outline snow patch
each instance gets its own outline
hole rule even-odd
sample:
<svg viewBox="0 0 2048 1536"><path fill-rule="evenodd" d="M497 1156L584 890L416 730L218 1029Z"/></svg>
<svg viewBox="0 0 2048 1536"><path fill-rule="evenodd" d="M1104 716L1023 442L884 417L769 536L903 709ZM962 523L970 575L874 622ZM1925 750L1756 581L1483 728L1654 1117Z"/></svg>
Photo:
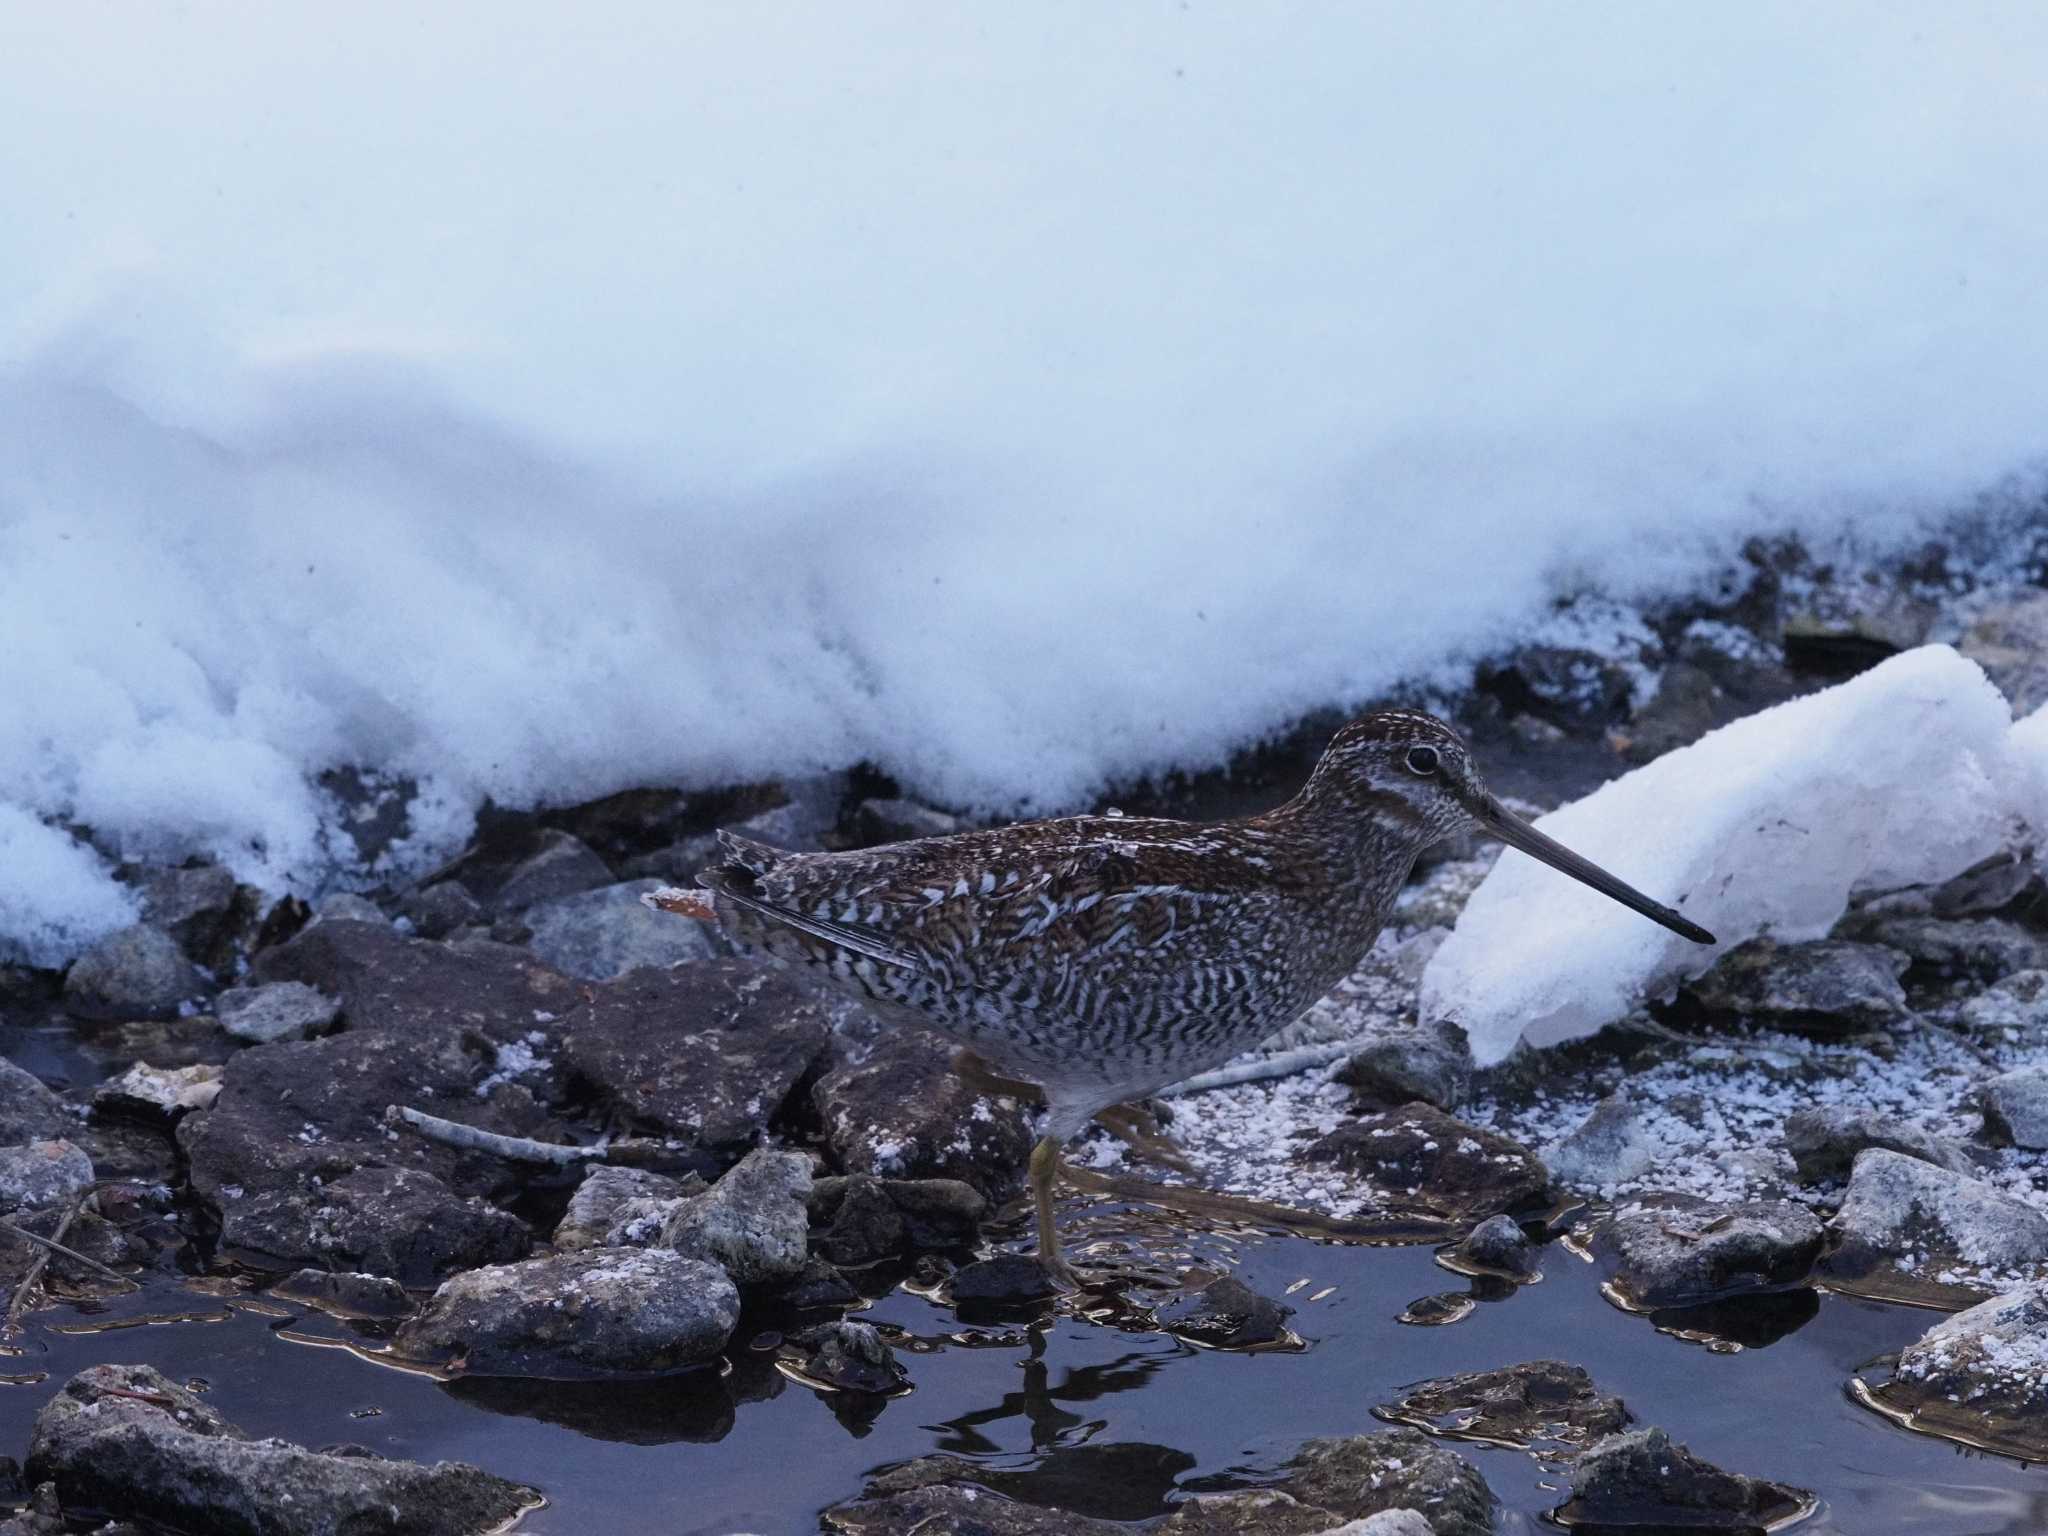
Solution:
<svg viewBox="0 0 2048 1536"><path fill-rule="evenodd" d="M66 833L0 798L0 960L55 968L92 942L134 922L140 907L130 890L114 882L107 861Z"/></svg>

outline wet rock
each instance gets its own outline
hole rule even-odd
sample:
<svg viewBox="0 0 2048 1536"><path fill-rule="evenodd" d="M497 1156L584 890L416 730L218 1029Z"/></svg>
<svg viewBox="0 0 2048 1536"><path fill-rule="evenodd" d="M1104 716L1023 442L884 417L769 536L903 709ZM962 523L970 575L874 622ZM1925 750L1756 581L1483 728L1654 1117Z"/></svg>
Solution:
<svg viewBox="0 0 2048 1536"><path fill-rule="evenodd" d="M1520 648L1504 666L1484 666L1479 673L1479 687L1499 698L1509 710L1532 715L1568 731L1623 718L1628 708L1631 691L1629 675L1611 659L1591 650L1539 645Z"/></svg>
<svg viewBox="0 0 2048 1536"><path fill-rule="evenodd" d="M257 1043L314 1037L328 1032L340 1017L340 1002L299 981L280 981L230 989L217 998L214 1011L221 1027L236 1038Z"/></svg>
<svg viewBox="0 0 2048 1536"><path fill-rule="evenodd" d="M409 1286L429 1286L456 1269L520 1258L531 1247L529 1231L519 1219L476 1198L458 1196L430 1172L371 1166L328 1181L309 1180L306 1187L223 1198L221 1243L257 1260L285 1269L308 1265L364 1271L391 1277Z"/></svg>
<svg viewBox="0 0 2048 1536"><path fill-rule="evenodd" d="M1434 1293L1417 1298L1409 1303L1396 1317L1396 1321L1404 1325L1422 1327L1450 1326L1471 1315L1479 1301L1469 1290Z"/></svg>
<svg viewBox="0 0 2048 1536"><path fill-rule="evenodd" d="M76 1128L78 1121L63 1099L32 1074L0 1056L0 1145L10 1145L33 1140L54 1138Z"/></svg>
<svg viewBox="0 0 2048 1536"><path fill-rule="evenodd" d="M538 1027L551 1037L560 1032L555 1022L580 1004L585 984L547 967L526 950L486 943L438 944L402 935L390 925L328 920L309 927L285 944L264 953L253 968L252 982L299 981L339 1000L351 1033L390 1030L416 1036L458 1028L501 1044L524 1040Z"/></svg>
<svg viewBox="0 0 2048 1536"><path fill-rule="evenodd" d="M1540 1360L1499 1369L1426 1381L1408 1390L1398 1401L1375 1410L1380 1416L1449 1437L1520 1448L1570 1446L1578 1448L1625 1428L1631 1417L1621 1399L1599 1392L1584 1368L1554 1360Z"/></svg>
<svg viewBox="0 0 2048 1536"><path fill-rule="evenodd" d="M31 1478L53 1480L64 1506L186 1530L218 1532L225 1536L335 1536L342 1532L383 1532L395 1536L457 1536L494 1531L540 1501L535 1491L459 1463L421 1464L377 1458L323 1455L277 1439L253 1440L203 1399L147 1366L101 1365L74 1375L37 1416L28 1461Z"/></svg>
<svg viewBox="0 0 2048 1536"><path fill-rule="evenodd" d="M1455 1219L1477 1219L1540 1205L1548 1192L1549 1175L1543 1163L1518 1142L1456 1119L1420 1102L1348 1123L1313 1143L1303 1155L1307 1161L1333 1164L1371 1182L1391 1205L1424 1208Z"/></svg>
<svg viewBox="0 0 2048 1536"><path fill-rule="evenodd" d="M648 908L640 897L663 886L659 879L643 879L608 885L533 905L522 914L531 932L530 947L544 962L567 974L594 980L610 980L642 967L660 968L706 959L723 952L709 925Z"/></svg>
<svg viewBox="0 0 2048 1536"><path fill-rule="evenodd" d="M619 873L630 879L655 879L664 883L694 887L697 875L722 857L722 848L715 833L705 832L684 837L667 846L629 857L620 865Z"/></svg>
<svg viewBox="0 0 2048 1536"><path fill-rule="evenodd" d="M158 1068L139 1061L121 1074L102 1083L94 1092L92 1103L94 1115L127 1115L169 1123L189 1112L209 1108L219 1094L223 1068L217 1065L199 1064L178 1068Z"/></svg>
<svg viewBox="0 0 2048 1536"><path fill-rule="evenodd" d="M1953 918L1986 914L2003 910L2038 885L2041 875L2032 858L2022 851L2009 851L1934 888L1928 894L1928 907L1934 915Z"/></svg>
<svg viewBox="0 0 2048 1536"><path fill-rule="evenodd" d="M839 1536L931 1536L949 1531L974 1536L1129 1536L1128 1527L1066 1511L1017 1501L972 1485L938 1483L891 1492L872 1494L827 1508L821 1517L823 1531Z"/></svg>
<svg viewBox="0 0 2048 1536"><path fill-rule="evenodd" d="M1980 1085L1979 1092L1986 1136L1996 1144L2032 1150L2048 1149L2048 1066L2034 1065L2003 1073Z"/></svg>
<svg viewBox="0 0 2048 1536"><path fill-rule="evenodd" d="M1882 1408L1909 1416L1914 1426L2032 1462L2048 1460L2048 1283L2038 1282L1943 1319L1901 1354L1890 1380L1873 1393Z"/></svg>
<svg viewBox="0 0 2048 1536"><path fill-rule="evenodd" d="M1427 1517L1415 1510L1401 1509L1384 1511L1360 1520L1349 1522L1328 1532L1326 1536L1433 1536L1433 1528Z"/></svg>
<svg viewBox="0 0 2048 1536"><path fill-rule="evenodd" d="M271 1294L282 1299L299 1302L339 1317L354 1319L393 1320L408 1316L413 1309L410 1298L400 1282L386 1276L363 1273L303 1268L271 1286Z"/></svg>
<svg viewBox="0 0 2048 1536"><path fill-rule="evenodd" d="M56 1138L0 1148L0 1212L31 1210L74 1203L93 1184L96 1176L89 1156L71 1141Z"/></svg>
<svg viewBox="0 0 2048 1536"><path fill-rule="evenodd" d="M1285 1321L1295 1312L1293 1308L1256 1293L1233 1276L1222 1275L1198 1291L1183 1296L1154 1310L1155 1320L1170 1333L1189 1342L1215 1348L1242 1349L1285 1342L1292 1338Z"/></svg>
<svg viewBox="0 0 2048 1536"><path fill-rule="evenodd" d="M1572 1497L1553 1515L1562 1525L1663 1531L1674 1527L1696 1530L1763 1533L1812 1504L1812 1496L1803 1490L1720 1470L1672 1442L1663 1430L1651 1427L1611 1436L1582 1453L1572 1468Z"/></svg>
<svg viewBox="0 0 2048 1536"><path fill-rule="evenodd" d="M1888 1112L1837 1105L1827 1105L1796 1111L1786 1119L1782 1143L1794 1160L1799 1179L1811 1183L1846 1176L1860 1152L1876 1147L1919 1159L1964 1176L1974 1175L1975 1168L1961 1144L1900 1120Z"/></svg>
<svg viewBox="0 0 2048 1536"><path fill-rule="evenodd" d="M1417 1100L1444 1111L1455 1107L1468 1095L1474 1063L1464 1029L1453 1021L1443 1020L1389 1031L1366 1044L1337 1071L1336 1078L1357 1090L1363 1098L1382 1104L1404 1104Z"/></svg>
<svg viewBox="0 0 2048 1536"><path fill-rule="evenodd" d="M1613 1284L1630 1305L1643 1310L1694 1306L1730 1297L1765 1292L1801 1285L1809 1277L1824 1241L1820 1220L1803 1205L1776 1201L1723 1206L1689 1196L1670 1196L1655 1204L1624 1207L1595 1227L1590 1245L1595 1257L1611 1268Z"/></svg>
<svg viewBox="0 0 2048 1536"><path fill-rule="evenodd" d="M476 1375L571 1377L642 1375L666 1372L713 1360L725 1346L737 1321L740 1301L732 1283L718 1266L659 1248L598 1250L549 1256L469 1271L444 1282L421 1313L396 1333L393 1348L404 1359Z"/></svg>
<svg viewBox="0 0 2048 1536"><path fill-rule="evenodd" d="M1164 1522L1155 1528L1156 1536L1333 1536L1339 1531L1355 1536L1367 1530L1371 1536L1411 1536L1416 1527L1385 1524L1412 1514L1406 1511L1385 1511L1361 1521L1332 1524L1338 1517L1277 1490L1263 1489L1229 1493L1195 1494L1183 1498ZM1419 1528L1419 1536L1431 1536L1426 1520Z"/></svg>
<svg viewBox="0 0 2048 1536"><path fill-rule="evenodd" d="M1962 654L1978 662L2011 703L2015 720L2048 702L2048 594L2037 594L1986 610L1958 643Z"/></svg>
<svg viewBox="0 0 2048 1536"><path fill-rule="evenodd" d="M616 1232L621 1224L641 1219L649 1226L642 1243L655 1238L674 1201L703 1191L702 1181L695 1178L676 1179L652 1171L599 1164L587 1169L553 1234L554 1245L565 1252L605 1246L637 1245L628 1234Z"/></svg>
<svg viewBox="0 0 2048 1536"><path fill-rule="evenodd" d="M203 976L169 935L144 923L115 932L89 946L72 966L65 980L64 1007L76 1017L99 1020L160 1019L176 1017L182 1005L203 996L208 989Z"/></svg>
<svg viewBox="0 0 2048 1536"><path fill-rule="evenodd" d="M1858 914L1844 920L1836 932L1844 937L1878 943L1905 952L1914 964L1948 976L1974 976L1993 981L2023 970L2048 968L2048 940L2006 919L1991 917L1955 920L1931 917Z"/></svg>
<svg viewBox="0 0 2048 1536"><path fill-rule="evenodd" d="M685 1255L717 1263L740 1285L770 1285L793 1279L804 1267L808 1250L808 1201L811 1190L810 1162L804 1154L762 1148L752 1152L721 1176L707 1193L678 1202L662 1228L660 1244Z"/></svg>
<svg viewBox="0 0 2048 1536"><path fill-rule="evenodd" d="M135 889L141 901L141 921L168 934L191 960L212 968L230 959L235 933L253 917L253 902L242 900L233 873L217 864L198 864L189 866L135 865L123 868L121 877Z"/></svg>
<svg viewBox="0 0 2048 1536"><path fill-rule="evenodd" d="M835 1264L858 1266L923 1250L957 1248L974 1243L988 1204L973 1187L953 1179L899 1180L852 1174L815 1180L810 1205L810 1218L817 1231L813 1241L818 1252Z"/></svg>
<svg viewBox="0 0 2048 1536"><path fill-rule="evenodd" d="M443 880L408 894L400 903L400 914L410 923L415 934L424 939L438 940L483 921L484 908L460 881Z"/></svg>
<svg viewBox="0 0 2048 1536"><path fill-rule="evenodd" d="M782 1306L799 1311L853 1306L861 1300L861 1294L834 1265L821 1258L813 1257L807 1261L803 1269L777 1292L776 1299Z"/></svg>
<svg viewBox="0 0 2048 1536"><path fill-rule="evenodd" d="M1008 1253L970 1263L952 1272L949 1282L950 1295L955 1304L962 1306L1002 1306L1032 1303L1055 1294L1055 1288L1042 1266L1030 1255Z"/></svg>
<svg viewBox="0 0 2048 1536"><path fill-rule="evenodd" d="M1539 1278L1539 1252L1519 1223L1504 1215L1496 1215L1479 1224L1456 1245L1451 1256L1457 1268L1502 1275L1521 1282Z"/></svg>
<svg viewBox="0 0 2048 1536"><path fill-rule="evenodd" d="M674 1140L706 1176L714 1176L759 1142L765 1129L825 1052L829 1031L827 1005L781 970L750 957L715 959L666 971L637 971L594 992L595 1000L580 1015L562 1053L563 1066L612 1110L638 1128Z"/></svg>
<svg viewBox="0 0 2048 1536"><path fill-rule="evenodd" d="M1400 1428L1377 1434L1310 1440L1288 1464L1277 1484L1280 1491L1346 1519L1358 1519L1386 1511L1406 1509L1426 1510L1435 1536L1492 1536L1492 1496L1479 1472L1454 1451L1414 1429Z"/></svg>
<svg viewBox="0 0 2048 1536"><path fill-rule="evenodd" d="M1096 1519L1135 1521L1154 1516L1195 1465L1194 1457L1183 1451L1142 1441L1092 1441L1056 1445L1039 1454L1033 1466L1008 1469L949 1455L929 1455L892 1467L869 1479L869 1496L943 1485L966 1485L1048 1511ZM980 1525L960 1527L944 1525L937 1530L982 1530Z"/></svg>
<svg viewBox="0 0 2048 1536"><path fill-rule="evenodd" d="M535 849L509 872L494 894L494 904L500 911L515 912L612 883L614 877L604 861L573 835L554 829L541 829Z"/></svg>
<svg viewBox="0 0 2048 1536"><path fill-rule="evenodd" d="M1833 1279L1856 1280L1886 1269L1938 1279L1947 1266L1961 1265L2006 1269L2048 1261L2048 1215L1990 1185L1887 1150L1871 1148L1856 1157L1844 1200L1827 1227L1834 1246L1821 1267Z"/></svg>
<svg viewBox="0 0 2048 1536"><path fill-rule="evenodd" d="M908 1389L910 1378L895 1354L872 1325L855 1321L838 1321L809 1330L795 1340L804 1350L801 1368L804 1377L835 1390L880 1394L896 1393Z"/></svg>
<svg viewBox="0 0 2048 1536"><path fill-rule="evenodd" d="M1956 1023L1965 1029L2010 1040L2038 1035L2048 1028L2048 969L2029 969L2012 973L1963 1004L1957 1012Z"/></svg>
<svg viewBox="0 0 2048 1536"><path fill-rule="evenodd" d="M930 1036L913 1030L892 1030L877 1037L859 1061L843 1058L818 1080L811 1092L835 1165L845 1172L913 1179L942 1178L964 1181L991 1199L1002 1199L1019 1186L1034 1138L1025 1110L1009 1098L986 1098L952 1071L950 1050Z"/></svg>
<svg viewBox="0 0 2048 1536"><path fill-rule="evenodd" d="M1781 945L1762 937L1741 944L1721 958L1709 972L1687 985L1687 993L1703 1008L1767 1021L1779 1027L1834 1033L1891 1025L1909 1014L1901 978L1910 963L1907 954L1883 945L1830 940Z"/></svg>
<svg viewBox="0 0 2048 1536"><path fill-rule="evenodd" d="M962 819L913 800L900 798L869 798L856 807L851 820L854 837L863 846L952 835L964 829Z"/></svg>
<svg viewBox="0 0 2048 1536"><path fill-rule="evenodd" d="M332 892L322 898L314 905L313 914L316 920L357 921L381 924L387 921L383 911L372 901L356 892Z"/></svg>

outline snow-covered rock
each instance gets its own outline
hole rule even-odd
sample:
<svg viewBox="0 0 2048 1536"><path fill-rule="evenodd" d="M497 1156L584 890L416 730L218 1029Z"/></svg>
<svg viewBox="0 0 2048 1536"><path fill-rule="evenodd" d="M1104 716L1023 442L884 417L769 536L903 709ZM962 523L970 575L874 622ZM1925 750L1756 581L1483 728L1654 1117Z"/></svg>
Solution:
<svg viewBox="0 0 2048 1536"><path fill-rule="evenodd" d="M1694 945L1521 854L1506 852L1474 895L1423 976L1423 1017L1461 1022L1480 1066L1500 1061L1522 1040L1541 1047L1588 1034L1709 967L1724 949L1766 932L1781 942L1820 938L1841 918L1852 892L1944 881L2007 845L2028 794L2008 707L1980 669L1947 646L1927 646L1895 657L1850 682L1735 722L1541 819L1541 830L1717 933L1722 948ZM2043 726L2038 800L2048 807L2048 726Z"/></svg>

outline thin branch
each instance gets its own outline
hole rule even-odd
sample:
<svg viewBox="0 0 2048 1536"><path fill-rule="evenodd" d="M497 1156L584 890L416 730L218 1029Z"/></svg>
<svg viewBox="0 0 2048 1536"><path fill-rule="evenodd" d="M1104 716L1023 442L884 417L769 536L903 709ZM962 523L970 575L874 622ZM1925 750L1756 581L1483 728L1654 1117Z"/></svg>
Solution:
<svg viewBox="0 0 2048 1536"><path fill-rule="evenodd" d="M409 1107L390 1104L385 1112L386 1118L400 1121L428 1140L462 1150L478 1151L509 1160L563 1166L608 1159L610 1149L604 1145L585 1147L549 1143L530 1138L501 1134L433 1116Z"/></svg>
<svg viewBox="0 0 2048 1536"><path fill-rule="evenodd" d="M1305 1045L1250 1062L1227 1066L1197 1075L1161 1090L1161 1096L1172 1097L1251 1082L1284 1077L1348 1057L1361 1049L1361 1042L1355 1040Z"/></svg>
<svg viewBox="0 0 2048 1536"><path fill-rule="evenodd" d="M8 1222L0 1222L0 1227L38 1246L39 1250L12 1296L4 1320L0 1325L0 1334L11 1334L18 1330L30 1296L40 1282L54 1251L125 1283L126 1278L63 1246L61 1241L68 1233L75 1220L97 1194L97 1186L91 1186L82 1192L60 1220L53 1237L44 1238Z"/></svg>

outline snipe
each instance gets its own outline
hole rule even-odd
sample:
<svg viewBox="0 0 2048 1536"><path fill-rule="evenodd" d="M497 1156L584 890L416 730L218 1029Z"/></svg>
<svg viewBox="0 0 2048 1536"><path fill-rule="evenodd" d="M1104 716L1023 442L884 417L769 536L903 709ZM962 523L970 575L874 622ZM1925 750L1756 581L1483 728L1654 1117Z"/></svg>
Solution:
<svg viewBox="0 0 2048 1536"><path fill-rule="evenodd" d="M1357 966L1374 941L1419 852L1446 836L1475 826L1697 943L1714 936L1527 825L1486 789L1460 736L1428 714L1386 710L1340 729L1299 795L1276 810L1212 825L1129 817L1075 816L840 853L791 853L722 833L725 861L698 876L705 892L657 892L655 905L717 922L768 953L812 968L880 1009L964 1042L999 1071L1043 1085L1049 1112L1030 1162L1041 1260L1063 1284L1075 1281L1060 1253L1051 1200L1062 1146L1099 1110L1145 1096L1225 1061L1281 1029Z"/></svg>

